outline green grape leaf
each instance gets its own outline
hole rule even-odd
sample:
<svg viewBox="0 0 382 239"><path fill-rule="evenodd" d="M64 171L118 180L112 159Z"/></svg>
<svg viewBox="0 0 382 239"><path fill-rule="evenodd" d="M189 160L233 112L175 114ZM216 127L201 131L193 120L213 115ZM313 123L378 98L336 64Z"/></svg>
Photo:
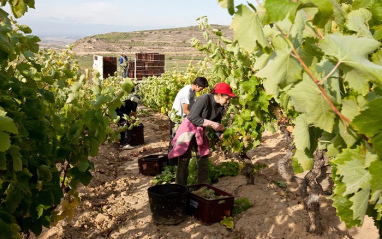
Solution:
<svg viewBox="0 0 382 239"><path fill-rule="evenodd" d="M282 20L286 18L287 18L292 22L294 21L295 15L297 10L299 6L299 4L291 1L281 0L266 0L264 6L266 10L266 14L269 20L269 23L274 23Z"/></svg>
<svg viewBox="0 0 382 239"><path fill-rule="evenodd" d="M19 25L19 29L23 32L27 34L33 33L32 32L32 31L30 27L26 25Z"/></svg>
<svg viewBox="0 0 382 239"><path fill-rule="evenodd" d="M334 22L338 25L343 25L346 19L345 12L340 4L335 0L330 0L333 6L334 14L333 19L334 17Z"/></svg>
<svg viewBox="0 0 382 239"><path fill-rule="evenodd" d="M7 32L11 31L10 29L4 26L0 25L0 50L4 51L4 52L9 54L10 53L14 50L14 47L9 41L6 34Z"/></svg>
<svg viewBox="0 0 382 239"><path fill-rule="evenodd" d="M293 157L292 158L292 164L295 174L303 173L304 171L304 170L300 164L299 164L297 159Z"/></svg>
<svg viewBox="0 0 382 239"><path fill-rule="evenodd" d="M374 22L380 23L382 20L382 2L380 1L373 1L373 3L371 7L369 9L372 13L372 17ZM369 0L371 1L373 0Z"/></svg>
<svg viewBox="0 0 382 239"><path fill-rule="evenodd" d="M91 139L90 142L90 148L89 155L93 157L98 155L98 151L99 147L100 144L98 140L94 139Z"/></svg>
<svg viewBox="0 0 382 239"><path fill-rule="evenodd" d="M367 8L371 6L374 1L375 0L354 0L352 4L352 8L356 10L357 9L363 8Z"/></svg>
<svg viewBox="0 0 382 239"><path fill-rule="evenodd" d="M50 103L54 103L55 101L55 97L53 93L47 90L43 89L39 89L38 91L42 96L44 99L45 100Z"/></svg>
<svg viewBox="0 0 382 239"><path fill-rule="evenodd" d="M37 171L38 179L42 181L49 182L52 180L52 174L49 166L47 165L43 165L39 166Z"/></svg>
<svg viewBox="0 0 382 239"><path fill-rule="evenodd" d="M15 124L12 119L6 116L0 116L0 132L3 131L15 134L18 134L18 130Z"/></svg>
<svg viewBox="0 0 382 239"><path fill-rule="evenodd" d="M36 235L34 236L39 236L41 234L42 230L42 225L41 220L37 220L35 221L34 221L32 226L31 227L31 231ZM50 225L49 223L48 225Z"/></svg>
<svg viewBox="0 0 382 239"><path fill-rule="evenodd" d="M325 0L305 0L303 1L305 4L299 7L302 8L308 7L308 8L312 7L312 5L318 8L318 12L315 15L313 19L313 24L321 28L323 28L326 24L331 18L334 12L333 5L331 1Z"/></svg>
<svg viewBox="0 0 382 239"><path fill-rule="evenodd" d="M235 13L234 4L234 0L218 0L219 3L222 8L224 8L228 9L229 14L232 15Z"/></svg>
<svg viewBox="0 0 382 239"><path fill-rule="evenodd" d="M34 53L37 53L39 49L39 44L37 43L41 41L42 40L38 37L33 35L29 35L27 36L26 37L28 46L30 51Z"/></svg>
<svg viewBox="0 0 382 239"><path fill-rule="evenodd" d="M358 9L360 10L353 11L348 14L348 19L347 26L349 30L359 33L357 35L361 37L365 37L372 38L371 32L370 32L368 23L372 17L371 12L365 9Z"/></svg>
<svg viewBox="0 0 382 239"><path fill-rule="evenodd" d="M103 95L99 95L98 94L97 99L94 103L95 108L96 107L99 107L106 102L107 102L107 97L106 97Z"/></svg>
<svg viewBox="0 0 382 239"><path fill-rule="evenodd" d="M6 160L5 154L4 152L0 152L0 170L5 170L7 169ZM1 135L0 137L1 139ZM1 188L1 184L0 186Z"/></svg>
<svg viewBox="0 0 382 239"><path fill-rule="evenodd" d="M41 214L45 206L51 207L53 204L53 193L49 190L50 191L45 190L41 190L43 191L40 191L36 200L38 201L36 203L39 205L36 207L37 213L37 218L41 217L42 214Z"/></svg>
<svg viewBox="0 0 382 239"><path fill-rule="evenodd" d="M79 182L86 186L90 183L92 176L90 172L89 171L83 172L80 171L79 168L71 168L69 172L73 177L73 178L70 183L70 186L75 189L76 189Z"/></svg>
<svg viewBox="0 0 382 239"><path fill-rule="evenodd" d="M257 14L257 13L251 10L246 6L240 5L236 8L238 9L232 21L231 26L234 30L234 39L238 41L239 43L246 51L251 52L256 48L256 43L257 43L264 48L268 48L269 46L268 42L265 37L263 32L261 23Z"/></svg>
<svg viewBox="0 0 382 239"><path fill-rule="evenodd" d="M121 86L123 90L127 93L130 93L134 88L134 83L128 78L126 78L124 83Z"/></svg>
<svg viewBox="0 0 382 239"><path fill-rule="evenodd" d="M361 225L360 221L358 220L354 220L353 217L353 211L351 210L352 204L348 197L344 197L343 194L346 188L344 184L340 182L338 186L337 184L334 189L335 193L335 195L333 198L333 205L336 209L337 213L337 216L340 217L341 221L345 222L347 228L350 228L354 226L358 226Z"/></svg>
<svg viewBox="0 0 382 239"><path fill-rule="evenodd" d="M264 86L267 92L277 97L279 94L279 90L301 78L301 72L302 68L295 59L290 56L291 51L288 46L281 38L277 38L273 40L273 45L277 48L275 52L271 57L268 62L266 66L258 72L256 74L257 77L265 78L264 82ZM277 69L277 71L274 70Z"/></svg>
<svg viewBox="0 0 382 239"><path fill-rule="evenodd" d="M5 208L10 212L14 212L19 205L19 204L24 197L24 195L18 188L18 183L17 181L15 182L11 182L5 192L6 196L5 200L3 201L4 205Z"/></svg>
<svg viewBox="0 0 382 239"><path fill-rule="evenodd" d="M357 103L356 99L344 99L342 102L342 108L341 113L351 121L358 115L360 114L359 109L359 107Z"/></svg>
<svg viewBox="0 0 382 239"><path fill-rule="evenodd" d="M232 229L234 225L233 219L232 217L228 217L224 216L224 219L220 221L220 225L224 226L229 229Z"/></svg>
<svg viewBox="0 0 382 239"><path fill-rule="evenodd" d="M331 73L331 77L330 77L324 81L323 85L324 89L328 94L331 99L335 105L340 105L342 101L341 94L340 83L338 79L340 77L337 69L333 72L332 72L335 67L331 62L326 59L325 59L321 61L316 65L317 69L317 73L321 74L322 79L323 78Z"/></svg>
<svg viewBox="0 0 382 239"><path fill-rule="evenodd" d="M28 7L24 1L22 0L18 1L13 1L11 5L12 12L13 14L16 18L20 18L22 16L28 11Z"/></svg>
<svg viewBox="0 0 382 239"><path fill-rule="evenodd" d="M373 148L380 158L382 158L382 134L379 134L371 138L371 143L373 144Z"/></svg>
<svg viewBox="0 0 382 239"><path fill-rule="evenodd" d="M347 125L345 128L345 125L342 123L344 122L337 121L336 124L338 124L338 131L345 143L348 147L352 147L357 141L360 137L355 130Z"/></svg>
<svg viewBox="0 0 382 239"><path fill-rule="evenodd" d="M13 168L15 172L18 172L22 170L22 161L21 157L22 157L20 153L20 148L12 145L9 149L8 151L12 157L13 161Z"/></svg>
<svg viewBox="0 0 382 239"><path fill-rule="evenodd" d="M330 144L330 142L334 137L334 135L327 132L323 132L321 136L318 141L318 149L322 150L327 149Z"/></svg>
<svg viewBox="0 0 382 239"><path fill-rule="evenodd" d="M64 196L62 190L61 191L59 180L55 185L51 187L51 191L53 196L54 204L55 205L56 205L60 204L61 200L62 197Z"/></svg>
<svg viewBox="0 0 382 239"><path fill-rule="evenodd" d="M306 116L305 114L301 114L294 120L295 127L292 133L294 142L296 146L297 150L303 151L306 149L310 149L310 145L309 126L306 120Z"/></svg>
<svg viewBox="0 0 382 239"><path fill-rule="evenodd" d="M246 109L242 111L240 115L241 115L242 118L246 121L250 121L251 119L251 111Z"/></svg>
<svg viewBox="0 0 382 239"><path fill-rule="evenodd" d="M313 165L313 158L311 154L310 154L308 150L296 150L295 154L293 155L294 161L295 159L302 168L304 172L305 171L312 169Z"/></svg>
<svg viewBox="0 0 382 239"><path fill-rule="evenodd" d="M347 195L355 193L360 189L364 189L369 188L371 177L369 171L365 169L365 155L362 151L361 146L356 149L346 149L333 160L337 167L337 174L344 176L342 181L346 184L346 190L343 194Z"/></svg>
<svg viewBox="0 0 382 239"><path fill-rule="evenodd" d="M336 58L338 62L344 65L343 69L347 72L351 73L349 77L344 79L349 82L349 85L359 92L365 95L365 88L368 87L368 81L369 79L375 82L382 83L380 76L382 73L382 66L377 65L367 59L368 54L372 53L379 47L380 43L374 39L366 38L360 38L353 35L342 35L338 33L327 35L320 45L320 48L324 51L326 55Z"/></svg>
<svg viewBox="0 0 382 239"><path fill-rule="evenodd" d="M382 195L382 191L380 190L376 190L372 192L371 195L369 202L373 204L377 203L380 198Z"/></svg>
<svg viewBox="0 0 382 239"><path fill-rule="evenodd" d="M365 167L368 168L369 168L372 163L378 160L379 160L378 156L375 154L368 151L366 152L365 163Z"/></svg>
<svg viewBox="0 0 382 239"><path fill-rule="evenodd" d="M363 189L354 194L355 195L351 197L350 200L352 203L351 209L353 210L353 219L357 220L357 219L361 221L361 224L363 224L363 220L367 210L370 193L370 189L368 188L363 188Z"/></svg>
<svg viewBox="0 0 382 239"><path fill-rule="evenodd" d="M3 239L20 239L22 238L20 234L19 233L21 229L20 228L16 223L7 223L0 219L0 238Z"/></svg>
<svg viewBox="0 0 382 239"><path fill-rule="evenodd" d="M80 171L81 172L85 172L89 167L89 162L87 158L86 157L82 157L79 162L78 168Z"/></svg>
<svg viewBox="0 0 382 239"><path fill-rule="evenodd" d="M308 77L310 76L304 75L302 83L301 81L293 88L289 92L290 96L293 103L297 111L301 112L306 113L307 124L313 124L318 127L328 132L332 132L334 124L335 115L332 110L328 103L325 99L320 91L313 81L313 80Z"/></svg>
<svg viewBox="0 0 382 239"><path fill-rule="evenodd" d="M31 8L35 8L35 0L24 0L24 3Z"/></svg>
<svg viewBox="0 0 382 239"><path fill-rule="evenodd" d="M369 102L368 104L368 108L364 110L358 115L353 119L352 123L356 128L358 130L362 133L369 137L371 137L377 134L382 131L382 99L380 98Z"/></svg>
<svg viewBox="0 0 382 239"><path fill-rule="evenodd" d="M373 35L374 39L379 40L381 40L382 36L382 25L377 25L379 26L374 26L370 29L374 30L374 34ZM380 63L379 65L381 65Z"/></svg>
<svg viewBox="0 0 382 239"><path fill-rule="evenodd" d="M371 175L371 180L370 185L371 183L371 189L374 191L378 190L382 190L382 177L379 175L382 175L382 162L379 160L375 160L370 164L369 171Z"/></svg>
<svg viewBox="0 0 382 239"><path fill-rule="evenodd" d="M6 133L0 131L0 152L4 152L10 148L11 144L10 136Z"/></svg>
<svg viewBox="0 0 382 239"><path fill-rule="evenodd" d="M373 100L368 103L368 108L364 110L358 115L353 119L352 123L359 132L366 135L366 136L371 138L371 142L373 143L373 147L381 159L382 153L382 147L381 149L382 141L381 135L382 125L382 98L378 98Z"/></svg>

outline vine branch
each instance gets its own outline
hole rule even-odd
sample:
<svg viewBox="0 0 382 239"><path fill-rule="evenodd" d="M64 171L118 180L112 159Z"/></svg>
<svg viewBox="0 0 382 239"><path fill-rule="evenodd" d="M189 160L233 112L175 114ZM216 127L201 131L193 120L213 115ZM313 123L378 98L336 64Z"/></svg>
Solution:
<svg viewBox="0 0 382 239"><path fill-rule="evenodd" d="M293 52L294 56L299 62L300 63L319 89L323 96L330 106L333 112L339 116L342 121L348 123L350 126L350 120L345 116L337 109L324 89L313 73L305 63L302 59L290 40L288 38L284 37L286 41L291 48ZM276 25L277 28L282 34L284 36L283 31Z"/></svg>
<svg viewBox="0 0 382 239"><path fill-rule="evenodd" d="M317 83L322 84L324 83L322 82L324 82L332 75L342 62L340 61L338 61L334 68L329 72L327 76Z"/></svg>

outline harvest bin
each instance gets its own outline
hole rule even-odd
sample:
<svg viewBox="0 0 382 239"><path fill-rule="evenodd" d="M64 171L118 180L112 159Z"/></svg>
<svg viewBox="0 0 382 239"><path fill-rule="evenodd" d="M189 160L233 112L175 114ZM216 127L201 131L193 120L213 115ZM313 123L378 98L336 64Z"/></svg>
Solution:
<svg viewBox="0 0 382 239"><path fill-rule="evenodd" d="M130 145L139 145L144 144L144 127L142 123L138 126L136 126L132 128L131 132L131 136Z"/></svg>
<svg viewBox="0 0 382 239"><path fill-rule="evenodd" d="M159 154L155 155L151 155L140 158L138 160L139 173L144 174L142 175L154 176L160 174L162 171L164 166L167 166L168 162L167 154Z"/></svg>
<svg viewBox="0 0 382 239"><path fill-rule="evenodd" d="M149 199L150 209L152 213L153 221L158 224L162 224L171 225L177 224L181 222L185 219L186 215L186 207L188 190L186 186L181 185L177 184L167 184L163 185L156 185L148 188L148 193Z"/></svg>
<svg viewBox="0 0 382 239"><path fill-rule="evenodd" d="M225 216L231 216L233 211L234 200L234 196L226 192L207 184L200 184L188 186L189 191L189 195L187 205L187 213L191 215L199 220L205 224L211 224L223 220ZM196 190L204 186L210 189L214 189L215 195L220 196L228 196L221 199L213 199L209 200L204 198L197 195L192 192Z"/></svg>

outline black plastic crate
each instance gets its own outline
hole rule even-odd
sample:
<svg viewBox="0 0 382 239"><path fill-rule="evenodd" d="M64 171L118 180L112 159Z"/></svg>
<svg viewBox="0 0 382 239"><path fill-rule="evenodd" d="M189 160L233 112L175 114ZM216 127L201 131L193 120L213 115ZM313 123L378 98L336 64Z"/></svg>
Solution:
<svg viewBox="0 0 382 239"><path fill-rule="evenodd" d="M165 166L167 166L168 162L167 154L158 154L156 155L151 155L140 158L138 160L139 173L144 174L142 175L154 176L160 174Z"/></svg>
<svg viewBox="0 0 382 239"><path fill-rule="evenodd" d="M139 145L144 144L144 128L143 124L138 125L140 126L136 126L132 128L131 132L131 136L130 145Z"/></svg>
<svg viewBox="0 0 382 239"><path fill-rule="evenodd" d="M234 196L228 193L210 185L206 184L200 184L188 186L189 191L189 195L187 205L187 212L191 215L205 224L211 224L223 220L225 216L232 216L234 201ZM220 199L213 199L209 200L204 198L197 195L192 192L199 189L204 186L213 190L217 196L227 196Z"/></svg>
<svg viewBox="0 0 382 239"><path fill-rule="evenodd" d="M156 185L148 188L148 193L150 209L152 213L153 222L157 224L172 225L178 224L186 218L186 204L187 202L188 190L186 186L177 184L167 184L163 185Z"/></svg>

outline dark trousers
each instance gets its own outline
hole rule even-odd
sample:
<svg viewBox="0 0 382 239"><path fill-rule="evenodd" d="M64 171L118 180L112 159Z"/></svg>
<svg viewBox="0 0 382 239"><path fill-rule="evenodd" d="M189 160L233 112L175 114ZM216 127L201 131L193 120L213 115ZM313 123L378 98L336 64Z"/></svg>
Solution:
<svg viewBox="0 0 382 239"><path fill-rule="evenodd" d="M172 143L173 138L175 137L175 133L173 129L175 125L175 123L170 120L169 119L170 123L170 139L168 151L169 152L171 151L173 147L171 143Z"/></svg>
<svg viewBox="0 0 382 239"><path fill-rule="evenodd" d="M127 78L128 76L128 68L127 67L123 67L122 70L122 76L123 78Z"/></svg>
<svg viewBox="0 0 382 239"><path fill-rule="evenodd" d="M197 153L197 146L195 136L194 136L190 144L188 149L185 154L179 157L178 158L178 164L176 176L176 183L179 184L183 185L187 185L187 180L189 171L188 170L189 163L192 155L192 150L195 150ZM203 183L208 184L208 156L198 157L197 155L197 176L198 184L202 184Z"/></svg>
<svg viewBox="0 0 382 239"><path fill-rule="evenodd" d="M120 133L120 145L125 145L130 143L132 135L132 130L126 130L121 132Z"/></svg>

